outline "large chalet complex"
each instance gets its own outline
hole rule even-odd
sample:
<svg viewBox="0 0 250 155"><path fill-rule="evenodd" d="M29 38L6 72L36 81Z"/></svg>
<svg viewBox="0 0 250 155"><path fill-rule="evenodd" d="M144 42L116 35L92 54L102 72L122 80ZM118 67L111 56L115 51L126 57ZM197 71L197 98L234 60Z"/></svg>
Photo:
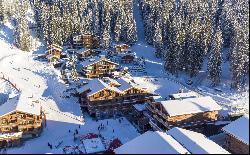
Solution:
<svg viewBox="0 0 250 155"><path fill-rule="evenodd" d="M130 80L124 78L116 79L116 80L109 78L104 78L102 79L95 79L91 80L88 84L77 90L80 96L80 101L81 107L86 108L90 114L98 118L101 118L107 116L113 116L117 114L124 114L128 113L131 109L133 104L139 103L143 103L151 100L151 95L153 95L146 90L138 87Z"/></svg>
<svg viewBox="0 0 250 155"><path fill-rule="evenodd" d="M157 128L159 127L163 129L166 130L170 129L174 127L191 128L197 126L216 121L218 116L218 111L222 109L221 108L211 97L199 97L195 98L191 98L180 100L172 100L156 102L150 103L147 107L152 117L151 122L150 122L155 129L159 129Z"/></svg>
<svg viewBox="0 0 250 155"><path fill-rule="evenodd" d="M38 136L42 130L42 124L44 119L43 114L41 110L41 108L37 101L32 101L29 98L22 95L19 95L15 97L8 100L7 102L0 106L0 148L3 147L8 147L20 145L20 139L29 136Z"/></svg>
<svg viewBox="0 0 250 155"><path fill-rule="evenodd" d="M83 74L84 75L88 78L96 78L101 77L108 76L112 75L112 71L113 73L119 65L119 64L113 62L109 60L103 56L98 56L100 57L95 57L81 62L80 65L81 70Z"/></svg>

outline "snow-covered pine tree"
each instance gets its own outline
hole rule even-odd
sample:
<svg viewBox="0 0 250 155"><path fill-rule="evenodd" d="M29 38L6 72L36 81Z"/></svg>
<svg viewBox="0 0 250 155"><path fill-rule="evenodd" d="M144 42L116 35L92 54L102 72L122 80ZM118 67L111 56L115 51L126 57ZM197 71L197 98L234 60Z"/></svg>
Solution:
<svg viewBox="0 0 250 155"><path fill-rule="evenodd" d="M104 31L102 35L101 42L101 46L102 48L107 49L111 47L112 39L110 34L111 32L110 21L111 23L111 15L110 13L111 9L110 5L108 1L106 1L104 2L104 6L103 10L104 9L102 20L103 22L101 28L102 26L104 27Z"/></svg>
<svg viewBox="0 0 250 155"><path fill-rule="evenodd" d="M231 68L232 76L232 82L231 87L235 89L241 89L246 84L247 74L249 74L249 32L246 31L248 31L247 28L237 23L235 23L237 28L235 37L235 41L234 45L235 45L232 52L230 64Z"/></svg>
<svg viewBox="0 0 250 155"><path fill-rule="evenodd" d="M0 26L3 22L4 18L4 9L3 5L4 1L2 0L0 0Z"/></svg>
<svg viewBox="0 0 250 155"><path fill-rule="evenodd" d="M35 13L34 17L36 22L36 27L37 25L36 30L36 34L38 38L42 39L42 5L43 7L41 0L37 0L35 1L34 2L34 13Z"/></svg>
<svg viewBox="0 0 250 155"><path fill-rule="evenodd" d="M73 21L72 22L73 30L72 28L73 34L79 33L77 32L80 32L80 25L81 21L80 16L78 4L78 0L72 0L71 3L70 8L72 15L72 17L71 15Z"/></svg>
<svg viewBox="0 0 250 155"><path fill-rule="evenodd" d="M215 34L211 47L211 51L209 52L208 69L208 78L211 82L212 87L213 86L217 86L220 82L221 75L222 71L221 67L222 61L222 46L223 44L222 33L220 29L218 29Z"/></svg>
<svg viewBox="0 0 250 155"><path fill-rule="evenodd" d="M63 39L62 35L65 30L63 31L61 25L62 18L61 17L61 13L59 8L58 5L52 5L52 11L50 24L51 26L51 37L50 39L52 44L55 44L62 45L62 39ZM66 26L68 25L63 25ZM65 35L64 37L66 37Z"/></svg>
<svg viewBox="0 0 250 155"><path fill-rule="evenodd" d="M115 27L114 30L114 35L116 43L119 43L121 38L122 32L122 19L123 21L121 13L119 13L117 18L116 21Z"/></svg>
<svg viewBox="0 0 250 155"><path fill-rule="evenodd" d="M162 30L162 26L160 24L160 20L159 20L156 25L155 33L154 36L153 40L153 44L156 49L156 57L158 58L162 58L163 56L163 48L164 50L163 43Z"/></svg>
<svg viewBox="0 0 250 155"><path fill-rule="evenodd" d="M15 45L19 48L24 51L30 51L31 49L31 40L29 28L29 22L28 22L26 14L30 6L28 1L20 1L19 4L19 11L17 11L15 15L17 20L17 24L15 29L14 36Z"/></svg>
<svg viewBox="0 0 250 155"><path fill-rule="evenodd" d="M44 41L48 44L52 43L51 42L50 39L51 23L50 25L51 15L51 6L50 8L49 4L43 3L42 4L41 18L42 28Z"/></svg>

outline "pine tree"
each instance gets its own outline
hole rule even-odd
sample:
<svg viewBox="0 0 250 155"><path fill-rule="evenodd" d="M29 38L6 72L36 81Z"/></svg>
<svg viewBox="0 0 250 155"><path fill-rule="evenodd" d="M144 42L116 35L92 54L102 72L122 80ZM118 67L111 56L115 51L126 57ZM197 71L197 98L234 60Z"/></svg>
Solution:
<svg viewBox="0 0 250 155"><path fill-rule="evenodd" d="M246 85L246 81L247 75L249 72L249 40L247 32L245 30L247 29L237 24L237 28L235 38L235 45L233 49L230 63L231 67L232 77L232 83L231 87L235 89L239 89Z"/></svg>
<svg viewBox="0 0 250 155"><path fill-rule="evenodd" d="M162 56L163 52L163 43L162 32L162 28L159 21L158 21L156 26L155 33L153 40L154 42L153 44L156 49L156 57L161 58L162 58L163 54Z"/></svg>
<svg viewBox="0 0 250 155"><path fill-rule="evenodd" d="M19 2L19 6L20 10L16 13L17 23L14 33L14 37L15 45L19 48L24 51L30 51L31 49L31 39L29 29L29 24L27 19L26 14L29 8L30 7L28 2L26 1L22 1L24 2Z"/></svg>
<svg viewBox="0 0 250 155"><path fill-rule="evenodd" d="M217 32L215 34L211 48L208 64L208 77L211 82L212 87L213 86L217 86L220 82L221 75L222 69L221 70L222 57L221 52L222 54L222 44L223 46L222 34L221 30L217 30Z"/></svg>
<svg viewBox="0 0 250 155"><path fill-rule="evenodd" d="M122 18L121 14L119 14L116 21L114 32L115 34L114 33L115 37L115 41L118 43L119 43L121 38L122 32Z"/></svg>
<svg viewBox="0 0 250 155"><path fill-rule="evenodd" d="M2 0L0 0L0 26L3 22L4 18L4 9L3 5L4 1Z"/></svg>

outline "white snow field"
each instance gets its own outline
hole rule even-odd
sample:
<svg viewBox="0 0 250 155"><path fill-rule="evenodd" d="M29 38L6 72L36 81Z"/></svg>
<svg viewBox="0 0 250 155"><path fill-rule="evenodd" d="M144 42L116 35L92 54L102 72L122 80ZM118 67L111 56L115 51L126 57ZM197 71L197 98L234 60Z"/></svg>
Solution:
<svg viewBox="0 0 250 155"><path fill-rule="evenodd" d="M52 150L47 145L49 141L53 146L63 140L62 146L69 145L74 145L73 136L73 132L69 133L68 131L78 129L79 134L95 133L98 134L98 130L99 123L90 119L87 115L83 116L79 106L78 99L73 97L68 99L62 97L67 94L64 93L67 87L62 83L59 77L59 71L46 63L33 60L34 56L30 53L24 52L17 49L11 45L12 39L5 39L11 36L11 30L12 28L10 24L6 24L4 28L0 33L0 78L3 75L11 81L21 92L19 93L24 93L29 96L33 96L39 99L42 107L45 112L47 120L47 125L44 129L40 137L26 141L22 147L18 148L12 148L7 150L7 153L50 153ZM121 139L122 144L138 136L139 135L135 128L125 119L121 124L116 120L109 120L109 127L106 127L102 132L102 136L108 140L115 138ZM2 98L2 93L6 94L7 85L5 81L1 79L0 84L0 93ZM79 124L81 128L79 129ZM115 132L113 133L113 128Z"/></svg>

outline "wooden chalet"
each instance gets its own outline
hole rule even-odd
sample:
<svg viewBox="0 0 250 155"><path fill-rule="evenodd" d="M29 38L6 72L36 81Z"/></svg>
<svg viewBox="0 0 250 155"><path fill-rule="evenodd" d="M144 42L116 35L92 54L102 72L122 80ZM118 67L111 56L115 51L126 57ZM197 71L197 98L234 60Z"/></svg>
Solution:
<svg viewBox="0 0 250 155"><path fill-rule="evenodd" d="M130 54L125 54L121 56L121 63L128 64L134 61L135 57L134 55Z"/></svg>
<svg viewBox="0 0 250 155"><path fill-rule="evenodd" d="M130 48L130 46L126 44L123 44L119 45L115 45L114 49L115 48L116 53L124 53L128 52L129 48Z"/></svg>
<svg viewBox="0 0 250 155"><path fill-rule="evenodd" d="M20 145L21 140L19 139L29 136L35 137L39 135L41 133L42 129L42 124L44 119L41 107L37 101L33 101L29 98L22 95L19 95L15 97L10 99L5 103L0 106L0 148L9 147Z"/></svg>
<svg viewBox="0 0 250 155"><path fill-rule="evenodd" d="M88 78L94 78L108 76L112 76L112 74L116 69L119 65L119 64L113 62L106 58L102 56L98 56L100 57L96 57L89 59L85 60L81 62L79 67L81 70L82 74Z"/></svg>
<svg viewBox="0 0 250 155"><path fill-rule="evenodd" d="M78 89L79 97L80 104L82 108L86 109L93 117L102 118L114 116L119 115L124 115L128 114L131 110L133 104L142 103L152 101L150 96L153 95L146 90L138 87L137 87L129 80L124 78L116 79L116 80L109 78L105 78L101 79L95 79L91 80L88 84Z"/></svg>
<svg viewBox="0 0 250 155"><path fill-rule="evenodd" d="M218 116L218 111L222 109L221 108L211 97L201 97L197 98L192 98L180 100L172 100L149 103L147 107L150 113L151 118L150 119L150 123L154 129L158 130L161 129L166 130L170 129L174 127L180 127L189 129L201 126L207 123L210 123L216 121Z"/></svg>
<svg viewBox="0 0 250 155"><path fill-rule="evenodd" d="M95 36L91 34L84 34L83 36L82 34L83 47L86 48L93 49L94 48L98 48L100 43L98 42L100 42L98 37Z"/></svg>
<svg viewBox="0 0 250 155"><path fill-rule="evenodd" d="M73 37L73 46L77 48L83 47L83 39L82 35L76 35L74 36Z"/></svg>
<svg viewBox="0 0 250 155"><path fill-rule="evenodd" d="M226 138L225 143L224 145L227 150L234 154L249 154L249 115L245 115L240 118L234 121L228 125L222 128L222 129L226 135L225 140Z"/></svg>
<svg viewBox="0 0 250 155"><path fill-rule="evenodd" d="M95 50L82 48L82 49L77 50L76 52L79 58L86 58L98 56L98 55L102 52L98 51Z"/></svg>
<svg viewBox="0 0 250 155"><path fill-rule="evenodd" d="M60 59L62 55L62 50L64 49L60 46L55 44L51 44L50 46L49 44L46 54L46 58L47 58L49 62L53 62Z"/></svg>
<svg viewBox="0 0 250 155"><path fill-rule="evenodd" d="M200 95L195 92L185 92L187 93L181 92L183 93L178 93L169 95L169 98L172 100L179 100L191 98L196 98L200 96Z"/></svg>

